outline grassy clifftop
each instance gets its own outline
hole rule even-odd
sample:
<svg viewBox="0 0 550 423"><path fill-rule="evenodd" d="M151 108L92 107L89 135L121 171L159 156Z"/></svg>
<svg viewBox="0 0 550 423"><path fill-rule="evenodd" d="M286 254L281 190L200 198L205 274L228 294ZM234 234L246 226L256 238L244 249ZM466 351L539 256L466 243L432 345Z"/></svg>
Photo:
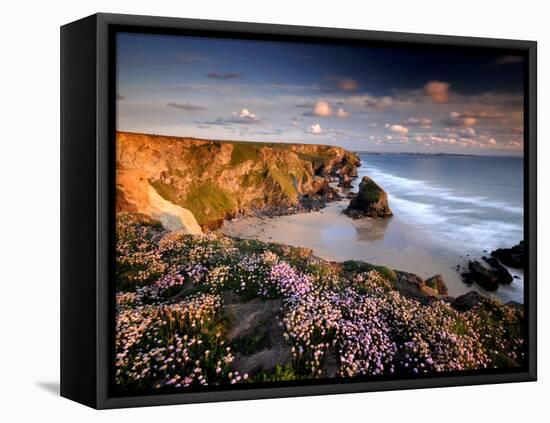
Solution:
<svg viewBox="0 0 550 423"><path fill-rule="evenodd" d="M268 210L277 214L329 200L333 193L328 184L330 176L354 175L360 162L356 155L338 147L322 145L282 144L274 143L217 141L119 132L117 136L117 210L122 211L141 212L160 219L166 227L179 220L167 215L164 202L189 212L203 229L215 227L224 219L243 213ZM160 195L162 201L151 201L151 196Z"/></svg>

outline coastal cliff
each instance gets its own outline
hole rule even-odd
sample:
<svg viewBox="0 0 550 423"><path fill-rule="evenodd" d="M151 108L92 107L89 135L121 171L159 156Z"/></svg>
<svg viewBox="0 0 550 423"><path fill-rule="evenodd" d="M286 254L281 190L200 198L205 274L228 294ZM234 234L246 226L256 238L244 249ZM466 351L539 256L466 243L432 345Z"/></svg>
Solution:
<svg viewBox="0 0 550 423"><path fill-rule="evenodd" d="M117 211L143 213L159 220L167 229L180 230L193 234L220 226L223 220L242 214L266 213L273 215L318 209L327 202L337 198L337 193L329 184L331 178L347 178L356 176L360 158L340 147L321 145L221 141L119 132L116 138L116 183Z"/></svg>

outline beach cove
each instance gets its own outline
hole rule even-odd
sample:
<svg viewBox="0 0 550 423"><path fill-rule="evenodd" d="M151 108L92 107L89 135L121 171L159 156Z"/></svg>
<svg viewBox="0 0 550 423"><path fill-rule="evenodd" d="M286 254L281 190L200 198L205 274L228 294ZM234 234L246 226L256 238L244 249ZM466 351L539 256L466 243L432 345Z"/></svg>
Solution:
<svg viewBox="0 0 550 423"><path fill-rule="evenodd" d="M492 249L516 242L498 237L501 228L514 229L513 223L521 218L513 204L507 204L495 195L489 196L492 188L489 181L485 192L479 192L474 195L460 195L452 189L452 183L447 187L429 181L412 178L406 179L393 173L385 173L381 165L389 158L362 154L358 178L354 180L351 190L355 192L360 179L367 174L373 175L388 193L394 216L388 219L352 219L342 213L349 203L348 199L332 202L319 211L274 217L242 217L225 222L220 231L228 236L274 242L309 248L318 256L332 261L361 260L416 274L425 279L437 274L442 274L451 296L459 296L473 289L486 296L504 301L523 302L523 271L507 268L514 279L512 284L500 287L496 292L488 292L476 284L468 285L463 282L459 271L467 266L468 261L489 254ZM397 156L389 157L391 171L398 162L408 161L417 168L421 164L428 166L433 174L438 157ZM467 164L467 160L475 162L480 158L444 157L444 161L455 163L454 172L460 174L462 185L466 182L463 175L469 169L459 169ZM495 164L492 168L504 165L506 158L488 161ZM434 206L439 201L446 201L437 211ZM342 194L346 194L350 189L343 188Z"/></svg>

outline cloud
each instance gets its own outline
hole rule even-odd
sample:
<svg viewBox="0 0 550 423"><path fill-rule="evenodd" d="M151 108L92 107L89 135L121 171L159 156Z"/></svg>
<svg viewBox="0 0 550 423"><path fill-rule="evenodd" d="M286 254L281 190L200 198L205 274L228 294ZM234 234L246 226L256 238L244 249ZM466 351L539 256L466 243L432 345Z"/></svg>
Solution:
<svg viewBox="0 0 550 423"><path fill-rule="evenodd" d="M460 135L465 138L473 138L476 136L476 132L473 127L468 127L460 130Z"/></svg>
<svg viewBox="0 0 550 423"><path fill-rule="evenodd" d="M179 109L193 112L196 111L203 111L208 110L206 107L192 104L190 103L180 103L172 102L167 104L168 107L175 108Z"/></svg>
<svg viewBox="0 0 550 423"><path fill-rule="evenodd" d="M505 55L499 58L485 67L488 69L498 67L504 65L519 63L523 63L523 56Z"/></svg>
<svg viewBox="0 0 550 423"><path fill-rule="evenodd" d="M511 131L517 134L523 134L524 132L524 127L520 126L521 127L514 127L510 130L513 130Z"/></svg>
<svg viewBox="0 0 550 423"><path fill-rule="evenodd" d="M391 106L393 104L393 100L391 96L385 96L377 98L376 97L372 97L368 96L370 97L365 99L365 106L369 108L374 108L378 110L382 110L386 108Z"/></svg>
<svg viewBox="0 0 550 423"><path fill-rule="evenodd" d="M509 141L504 144L503 148L506 150L523 150L523 141L519 140L515 141Z"/></svg>
<svg viewBox="0 0 550 423"><path fill-rule="evenodd" d="M308 111L303 113L304 116L331 117L332 113L332 109L330 105L327 101L317 101L314 105L308 105L314 109L312 111ZM309 104L307 103L297 105L297 107L305 107Z"/></svg>
<svg viewBox="0 0 550 423"><path fill-rule="evenodd" d="M355 108L364 108L362 107L370 108L378 110L382 110L389 107L393 105L393 98L390 96L385 96L379 97L368 94L362 94L360 95L352 95L341 98L337 103L338 104L346 105Z"/></svg>
<svg viewBox="0 0 550 423"><path fill-rule="evenodd" d="M280 128L269 128L263 129L249 130L251 129L244 127L246 128L240 128L240 133L243 135L278 135L283 134L284 130Z"/></svg>
<svg viewBox="0 0 550 423"><path fill-rule="evenodd" d="M463 117L469 117L479 119L501 119L505 117L504 113L485 111L487 110L481 110L479 111L466 111L459 114Z"/></svg>
<svg viewBox="0 0 550 423"><path fill-rule="evenodd" d="M116 99L119 100L125 100L127 99L123 96L117 93L116 95Z"/></svg>
<svg viewBox="0 0 550 423"><path fill-rule="evenodd" d="M275 129L271 129L259 130L255 131L252 133L263 135L278 135L283 133L284 131L283 129L277 128L273 128Z"/></svg>
<svg viewBox="0 0 550 423"><path fill-rule="evenodd" d="M346 91L355 91L359 89L359 84L356 80L352 78L348 78L332 77L331 79L335 80L336 82L337 87L341 90Z"/></svg>
<svg viewBox="0 0 550 423"><path fill-rule="evenodd" d="M312 125L307 128L306 132L310 134L316 135L320 135L322 133L322 129L319 123L316 124Z"/></svg>
<svg viewBox="0 0 550 423"><path fill-rule="evenodd" d="M237 115L241 118L245 118L256 119L256 116L247 109L245 108L243 108L239 113L235 112L234 111L234 115Z"/></svg>
<svg viewBox="0 0 550 423"><path fill-rule="evenodd" d="M339 118L344 119L348 117L349 117L350 113L345 110L342 108L338 108L336 112L336 116Z"/></svg>
<svg viewBox="0 0 550 423"><path fill-rule="evenodd" d="M334 75L330 75L325 77L330 82L327 84L322 84L321 89L325 91L342 91L351 92L359 90L359 85L358 81L353 78L349 77L343 77Z"/></svg>
<svg viewBox="0 0 550 423"><path fill-rule="evenodd" d="M420 127L424 129L430 129L432 126L432 120L428 118L409 118L405 123L409 126L416 126Z"/></svg>
<svg viewBox="0 0 550 423"><path fill-rule="evenodd" d="M256 123L260 122L259 118L254 114L247 109L248 108L244 108L237 112L233 112L232 114L232 118L228 120L229 122L238 123L246 123L244 124Z"/></svg>
<svg viewBox="0 0 550 423"><path fill-rule="evenodd" d="M468 116L462 113L456 112L451 112L448 118L444 119L443 123L448 126L455 127L465 127L474 126L477 122L477 118L472 116Z"/></svg>
<svg viewBox="0 0 550 423"><path fill-rule="evenodd" d="M410 130L406 127L402 125L398 124L386 124L385 127L392 132L394 132L400 134L407 134L409 131Z"/></svg>
<svg viewBox="0 0 550 423"><path fill-rule="evenodd" d="M318 101L315 105L313 112L315 116L323 117L327 117L331 116L332 112L332 111L331 107L329 103L325 101Z"/></svg>
<svg viewBox="0 0 550 423"><path fill-rule="evenodd" d="M297 105L297 107L310 107L314 110L307 111L301 114L304 116L328 118L329 117L334 116L341 119L344 119L350 116L350 113L342 107L338 108L335 112L329 102L325 101L318 101L314 104L308 104L306 103Z"/></svg>
<svg viewBox="0 0 550 423"><path fill-rule="evenodd" d="M211 72L206 75L207 78L214 79L222 80L237 79L242 79L243 77L244 76L238 73L230 72L225 73Z"/></svg>
<svg viewBox="0 0 550 423"><path fill-rule="evenodd" d="M328 133L333 139L334 140L339 140L344 139L348 140L357 139L363 139L364 137L356 134L352 132L340 129L330 129L324 133Z"/></svg>
<svg viewBox="0 0 550 423"><path fill-rule="evenodd" d="M430 81L424 85L424 93L435 103L447 103L449 100L449 88L450 84L445 82L435 81Z"/></svg>
<svg viewBox="0 0 550 423"><path fill-rule="evenodd" d="M194 122L197 124L209 125L213 125L228 126L232 124L242 124L246 125L253 124L257 124L262 122L258 117L247 108L243 108L238 112L233 112L230 118L217 118L212 121L198 122Z"/></svg>

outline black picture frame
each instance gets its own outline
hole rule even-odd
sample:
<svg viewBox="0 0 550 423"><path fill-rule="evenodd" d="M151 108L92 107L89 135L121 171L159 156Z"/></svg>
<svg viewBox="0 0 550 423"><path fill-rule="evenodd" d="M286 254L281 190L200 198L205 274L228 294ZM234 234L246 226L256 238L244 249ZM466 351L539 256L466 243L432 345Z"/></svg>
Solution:
<svg viewBox="0 0 550 423"><path fill-rule="evenodd" d="M536 282L537 278L537 173L536 169L537 113L537 44L533 41L525 41L294 26L141 16L98 13L61 27L61 395L96 409L316 395L516 382L535 381L537 376ZM114 298L108 284L114 260L114 185L115 83L113 34L121 30L154 33L203 34L207 36L249 38L269 40L293 40L353 44L411 44L428 48L488 48L512 51L525 57L525 136L524 173L525 241L528 253L528 262L525 272L525 299L527 368L520 371L431 375L427 377L393 380L386 379L339 383L308 383L240 389L218 389L205 392L189 392L119 397L113 395L110 383Z"/></svg>

